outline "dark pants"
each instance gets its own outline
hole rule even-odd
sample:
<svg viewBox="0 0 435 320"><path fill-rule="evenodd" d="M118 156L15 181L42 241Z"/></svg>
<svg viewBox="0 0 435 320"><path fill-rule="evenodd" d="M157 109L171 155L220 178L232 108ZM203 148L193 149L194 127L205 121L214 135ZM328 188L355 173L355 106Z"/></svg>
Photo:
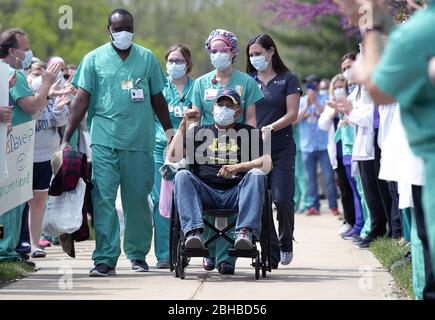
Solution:
<svg viewBox="0 0 435 320"><path fill-rule="evenodd" d="M29 206L27 203L22 214L20 239L19 242L18 247L21 247L22 243L26 242L29 243L30 243L29 223Z"/></svg>
<svg viewBox="0 0 435 320"><path fill-rule="evenodd" d="M346 222L353 226L355 223L355 214L354 195L346 173L346 170L342 162L342 158L338 158L338 166L336 170L335 170L337 174L339 187L341 195L341 200L343 207L344 214L344 218Z"/></svg>
<svg viewBox="0 0 435 320"><path fill-rule="evenodd" d="M387 223L391 226L390 221L392 202L387 182L378 178L380 169L381 150L380 149L377 142L378 130L375 130L375 136L374 140L375 148L375 160L365 161L359 161L359 168L364 192L367 204L370 211L371 221L371 230L369 236L372 240L383 236L387 233L386 229Z"/></svg>
<svg viewBox="0 0 435 320"><path fill-rule="evenodd" d="M391 234L393 239L399 239L403 236L402 221L402 216L401 211L399 208L399 201L398 186L397 182L388 182L390 193L391 199L392 197L391 217L390 222L391 220Z"/></svg>
<svg viewBox="0 0 435 320"><path fill-rule="evenodd" d="M279 239L276 233L274 226L271 226L271 243L272 265L277 265L280 260L280 251L287 252L293 252L294 213L295 171L295 154L293 147L279 150L272 150L273 169L270 175L270 183L273 200L277 209L277 217L279 229Z"/></svg>
<svg viewBox="0 0 435 320"><path fill-rule="evenodd" d="M424 260L425 274L425 287L423 291L423 299L428 300L435 300L435 279L434 275L432 271L432 264L431 259L426 231L424 213L422 203L422 187L414 186L412 190L413 194L414 208L417 230L418 235L422 243L423 249Z"/></svg>

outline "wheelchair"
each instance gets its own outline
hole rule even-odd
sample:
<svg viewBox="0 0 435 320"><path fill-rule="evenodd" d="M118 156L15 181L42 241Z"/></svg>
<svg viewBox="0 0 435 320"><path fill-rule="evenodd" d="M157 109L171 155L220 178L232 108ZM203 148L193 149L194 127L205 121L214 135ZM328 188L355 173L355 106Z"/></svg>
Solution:
<svg viewBox="0 0 435 320"><path fill-rule="evenodd" d="M175 278L185 279L186 274L185 270L189 263L189 259L195 257L209 257L209 253L208 246L219 238L222 238L232 245L232 249L229 249L228 253L229 257L248 258L252 259L252 265L255 269L255 279L258 280L261 272L263 278L267 277L267 272L272 272L271 261L271 239L270 224L273 223L272 206L272 194L269 186L266 190L263 208L261 232L259 238L253 235L253 246L252 250L237 250L233 248L235 242L233 238L226 235L236 226L236 221L229 224L221 230L203 218L204 225L210 229L215 234L210 238L204 242L205 249L189 249L185 248L185 236L181 228L178 211L176 205L175 197L172 195L172 206L170 222L170 247L170 255L169 259L170 267L170 271L175 273ZM222 218L236 217L239 214L237 209L231 209L209 210L203 209L203 216Z"/></svg>

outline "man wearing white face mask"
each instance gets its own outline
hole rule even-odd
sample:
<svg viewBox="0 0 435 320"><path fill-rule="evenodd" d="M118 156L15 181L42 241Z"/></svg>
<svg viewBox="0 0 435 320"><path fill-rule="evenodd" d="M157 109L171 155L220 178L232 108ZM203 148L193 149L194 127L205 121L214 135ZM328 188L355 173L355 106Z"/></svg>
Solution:
<svg viewBox="0 0 435 320"><path fill-rule="evenodd" d="M255 127L257 126L256 115L256 104L264 97L257 83L249 76L237 70L233 66L240 52L237 37L233 32L221 29L217 29L212 31L206 41L204 46L210 56L210 60L215 69L211 72L197 79L193 88L192 96L193 110L199 113L198 120L200 120L202 125L210 125L214 123L213 108L218 91L223 88L233 89L241 96L241 111L237 120L238 123L244 123ZM216 244L216 250L211 249L211 257L204 259L203 267L207 270L213 270L216 266L216 258L218 269L221 264L229 267L219 269L224 273L226 272L231 273L234 267L235 259L227 255L228 244L224 239L219 239ZM214 224L214 219L210 219L210 223ZM206 235L209 230L206 228Z"/></svg>
<svg viewBox="0 0 435 320"><path fill-rule="evenodd" d="M266 175L271 171L271 159L269 154L263 154L263 146L260 131L248 125L235 122L241 113L241 99L236 91L229 89L221 89L215 98L213 112L214 124L195 127L187 130L190 120L188 113L181 123L179 130L168 149L168 160L175 163L181 159L181 154L176 155L176 150L184 150L191 167L191 172L187 170L179 171L175 177L175 189L174 193L182 229L186 236L185 249L204 249L204 242L201 234L204 230L202 209L238 209L235 242L234 247L238 250L251 250L253 243L252 234L259 235L266 183ZM223 274L234 274L234 265L230 265L228 261L222 261L219 265L219 272Z"/></svg>
<svg viewBox="0 0 435 320"><path fill-rule="evenodd" d="M13 29L3 32L0 36L0 63L5 63L9 65L9 75L16 73L16 82L14 87L10 89L10 98L12 107L12 125L14 126L22 124L32 120L32 115L37 113L45 107L47 103L47 98L50 88L54 82L56 74L60 71L60 67L56 64L52 66L42 74L42 84L39 92L34 94L28 84L24 74L21 70L29 68L32 62L33 55L30 49L30 45L26 33L19 29ZM21 259L15 250L19 241L22 213L25 205L23 204L0 216L0 225L3 225L7 231L5 239L0 240L0 261L7 261Z"/></svg>
<svg viewBox="0 0 435 320"><path fill-rule="evenodd" d="M121 252L120 243L120 230L115 205L118 188L121 187L121 197L125 219L124 228L124 250L131 263L131 271L136 272L146 272L150 269L145 259L150 249L152 234L151 214L147 198L152 189L154 177L154 166L153 151L155 143L155 134L154 115L160 121L168 140L170 140L172 125L169 115L167 103L162 93L166 80L159 62L151 51L132 42L134 30L133 15L124 9L115 9L109 16L107 29L111 41L86 55L82 61L72 82L78 90L70 109L69 121L64 137L64 146L68 148L73 133L88 112L87 122L90 129L92 154L92 182L94 186L92 197L94 207L99 209L94 212L96 236L96 247L93 257L95 267L90 271L90 276L103 277L115 275L115 268Z"/></svg>

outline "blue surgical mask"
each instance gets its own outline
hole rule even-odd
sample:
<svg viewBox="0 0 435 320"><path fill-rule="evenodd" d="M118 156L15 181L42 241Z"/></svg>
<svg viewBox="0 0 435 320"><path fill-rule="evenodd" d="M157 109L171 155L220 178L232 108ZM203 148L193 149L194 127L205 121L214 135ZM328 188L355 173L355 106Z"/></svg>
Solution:
<svg viewBox="0 0 435 320"><path fill-rule="evenodd" d="M232 62L230 58L230 54L217 52L218 53L212 53L210 56L212 65L218 70L221 71L226 70L232 63Z"/></svg>
<svg viewBox="0 0 435 320"><path fill-rule="evenodd" d="M167 63L167 71L171 78L176 80L182 78L186 73L186 64Z"/></svg>
<svg viewBox="0 0 435 320"><path fill-rule="evenodd" d="M21 60L22 69L29 69L32 64L33 57L33 53L30 49L22 53L24 53L24 58L25 59Z"/></svg>
<svg viewBox="0 0 435 320"><path fill-rule="evenodd" d="M120 50L126 50L131 47L132 43L133 35L135 34L125 31L121 31L123 32L112 33L113 42L114 46Z"/></svg>
<svg viewBox="0 0 435 320"><path fill-rule="evenodd" d="M270 62L266 60L266 55L262 56L259 56L251 57L250 60L251 63L258 72L262 72L266 70L268 67L269 63Z"/></svg>
<svg viewBox="0 0 435 320"><path fill-rule="evenodd" d="M216 124L223 126L227 126L232 125L235 121L235 111L225 106L219 106L221 107L216 107L215 106L213 115L215 120Z"/></svg>
<svg viewBox="0 0 435 320"><path fill-rule="evenodd" d="M328 95L328 90L324 89L320 90L319 91L319 95Z"/></svg>

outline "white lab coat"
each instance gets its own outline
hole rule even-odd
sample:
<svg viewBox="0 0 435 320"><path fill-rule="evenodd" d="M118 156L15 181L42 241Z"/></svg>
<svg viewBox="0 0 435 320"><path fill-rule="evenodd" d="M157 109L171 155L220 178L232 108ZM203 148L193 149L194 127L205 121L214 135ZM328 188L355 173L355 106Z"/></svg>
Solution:
<svg viewBox="0 0 435 320"><path fill-rule="evenodd" d="M334 141L335 132L336 132L334 124L334 118L335 110L326 105L324 111L321 115L319 119L318 124L319 128L324 131L328 131L328 144L327 149L331 164L334 170L338 168L337 153L337 147Z"/></svg>

